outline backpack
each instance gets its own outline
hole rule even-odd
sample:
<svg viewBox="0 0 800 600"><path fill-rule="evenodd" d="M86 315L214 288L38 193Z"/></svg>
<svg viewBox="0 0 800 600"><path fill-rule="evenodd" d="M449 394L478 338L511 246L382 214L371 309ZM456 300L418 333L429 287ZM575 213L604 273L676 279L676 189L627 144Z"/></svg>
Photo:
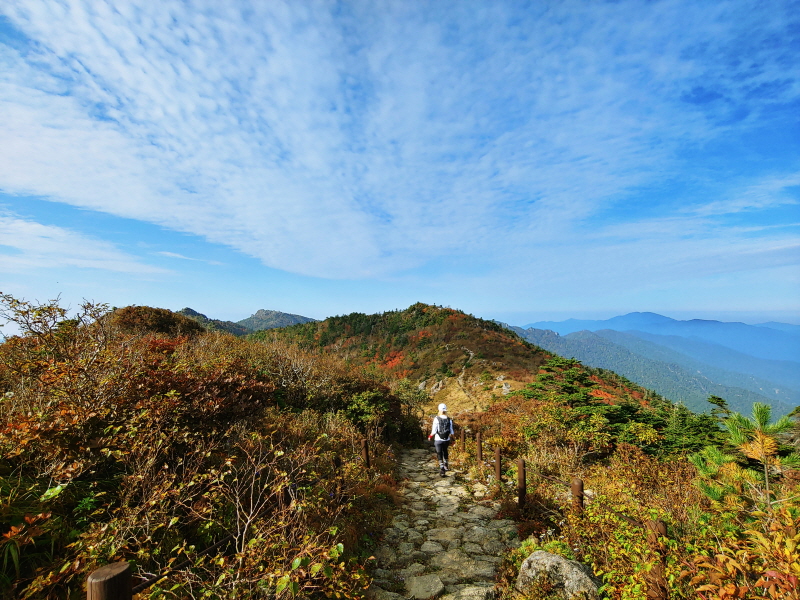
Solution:
<svg viewBox="0 0 800 600"><path fill-rule="evenodd" d="M439 437L444 440L449 439L451 431L450 421L451 421L449 417L443 417L437 416L437 428L436 432Z"/></svg>

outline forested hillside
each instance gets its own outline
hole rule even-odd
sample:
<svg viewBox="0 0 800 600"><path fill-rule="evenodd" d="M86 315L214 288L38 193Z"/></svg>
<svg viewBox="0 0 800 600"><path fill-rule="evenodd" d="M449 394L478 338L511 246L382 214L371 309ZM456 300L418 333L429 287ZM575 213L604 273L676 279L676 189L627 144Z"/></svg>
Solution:
<svg viewBox="0 0 800 600"><path fill-rule="evenodd" d="M369 315L357 313L252 336L260 340L280 339L299 343L303 347L320 349L345 360L348 364L362 366L389 382L405 380L431 395L427 409L444 400L454 412L467 411L476 414L495 405L502 397L518 394L531 394L550 377L547 372L564 370L565 383L549 388L545 396L565 405L564 418L578 429L586 428L588 415L595 415L593 425L613 436L640 444L656 453L675 447L698 450L707 440L706 434L687 442L695 432L714 430L713 419L692 413L612 372L588 368L573 360L564 359L529 343L497 323L476 318L457 310L418 303L405 310Z"/></svg>
<svg viewBox="0 0 800 600"><path fill-rule="evenodd" d="M763 402L771 405L777 414L788 414L800 401L800 394L788 388L779 388L774 383L743 374L728 372L692 359L687 356L629 334L608 330L602 330L595 332L581 331L562 336L552 331L514 328L519 334L532 343L564 356L574 357L585 364L614 371L676 402L682 402L693 411L702 412L711 410L712 406L707 403L707 398L712 395L724 397L735 411L746 412L754 402Z"/></svg>

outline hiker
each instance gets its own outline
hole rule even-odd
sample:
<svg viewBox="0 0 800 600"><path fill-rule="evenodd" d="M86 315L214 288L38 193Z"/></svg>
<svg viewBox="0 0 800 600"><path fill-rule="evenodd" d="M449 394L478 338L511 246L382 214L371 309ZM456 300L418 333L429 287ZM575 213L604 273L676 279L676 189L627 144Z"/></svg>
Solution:
<svg viewBox="0 0 800 600"><path fill-rule="evenodd" d="M432 429L428 439L433 439L440 468L440 476L445 478L445 472L449 470L448 459L448 447L451 441L455 438L453 421L447 415L447 405L443 403L438 406L438 414L433 420Z"/></svg>

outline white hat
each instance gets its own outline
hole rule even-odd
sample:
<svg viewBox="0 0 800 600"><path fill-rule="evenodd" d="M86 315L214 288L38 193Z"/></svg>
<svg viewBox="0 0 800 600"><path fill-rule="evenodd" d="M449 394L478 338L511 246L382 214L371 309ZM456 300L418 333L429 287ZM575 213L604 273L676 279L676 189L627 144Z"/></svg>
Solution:
<svg viewBox="0 0 800 600"><path fill-rule="evenodd" d="M447 407L446 404L442 403L438 405L438 410L442 412L446 412L447 411Z"/></svg>

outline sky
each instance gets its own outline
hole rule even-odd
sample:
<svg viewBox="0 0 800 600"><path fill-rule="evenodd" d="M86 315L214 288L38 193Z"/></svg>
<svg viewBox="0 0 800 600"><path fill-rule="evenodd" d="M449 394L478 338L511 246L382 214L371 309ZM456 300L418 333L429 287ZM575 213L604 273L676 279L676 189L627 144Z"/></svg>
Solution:
<svg viewBox="0 0 800 600"><path fill-rule="evenodd" d="M792 0L476 1L471 0L190 2L4 0L0 5L0 291L30 300L60 299L74 308L84 299L119 306L190 307L213 318L241 320L262 307L312 317L399 309L420 300L515 324L569 318L605 318L634 311L651 311L673 317L800 323L800 2Z"/></svg>

